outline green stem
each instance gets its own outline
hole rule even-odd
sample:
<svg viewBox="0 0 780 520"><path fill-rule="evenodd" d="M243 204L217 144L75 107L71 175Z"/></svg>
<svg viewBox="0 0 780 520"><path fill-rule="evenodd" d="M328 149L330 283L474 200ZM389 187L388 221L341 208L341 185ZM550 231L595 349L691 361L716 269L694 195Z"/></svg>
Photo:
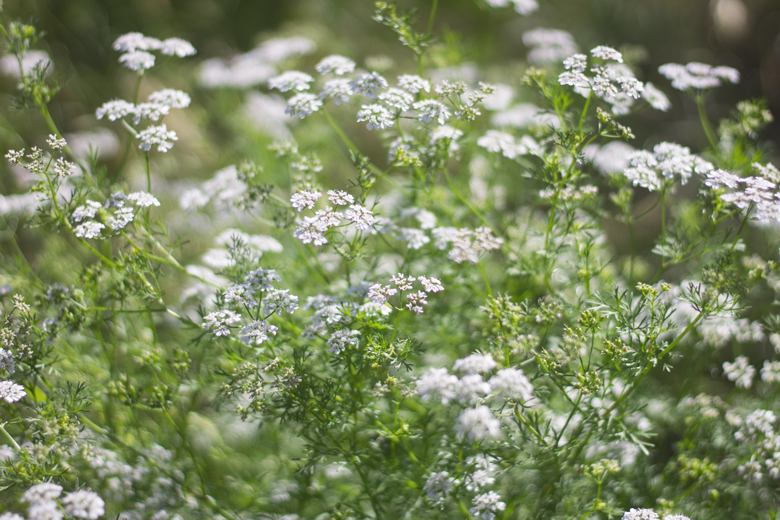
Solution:
<svg viewBox="0 0 780 520"><path fill-rule="evenodd" d="M10 442L16 451L21 451L21 447L19 445L13 438L6 430L4 427L4 424L0 424L0 433L2 433L5 438Z"/></svg>
<svg viewBox="0 0 780 520"><path fill-rule="evenodd" d="M147 183L147 192L151 194L151 182L150 165L149 154L147 150L144 154L145 156L146 175Z"/></svg>
<svg viewBox="0 0 780 520"><path fill-rule="evenodd" d="M425 34L426 39L429 38L432 32L435 17L437 9L438 4L438 0L433 0L433 2L427 25L426 36Z"/></svg>
<svg viewBox="0 0 780 520"><path fill-rule="evenodd" d="M701 123L705 133L715 154L718 155L718 141L708 117L706 113L705 103L705 99L703 95L700 94L695 96L695 98Z"/></svg>
<svg viewBox="0 0 780 520"><path fill-rule="evenodd" d="M588 97L585 104L580 118L578 127L578 131L581 131L584 123L587 112L593 96L593 89L591 89Z"/></svg>

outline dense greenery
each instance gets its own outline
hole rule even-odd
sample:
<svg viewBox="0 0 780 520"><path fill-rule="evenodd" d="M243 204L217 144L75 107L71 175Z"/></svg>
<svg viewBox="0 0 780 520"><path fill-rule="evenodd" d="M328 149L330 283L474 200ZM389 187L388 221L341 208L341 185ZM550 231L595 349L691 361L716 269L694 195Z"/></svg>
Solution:
<svg viewBox="0 0 780 520"><path fill-rule="evenodd" d="M672 20L691 20L694 7L659 3L616 8L609 2L468 1L427 3L265 2L147 3L144 17L135 2L34 3L6 6L0 13L6 52L0 64L9 91L0 136L6 148L0 199L0 317L0 520L83 518L493 518L666 520L776 518L780 469L780 436L775 432L780 364L780 320L776 319L779 273L780 172L772 165L773 99L763 99L749 62L718 51L738 47L754 22L759 47L741 50L748 57L764 53L766 26L747 15L771 12L772 6L721 0L711 4L715 43L704 49L696 26L681 35ZM630 31L619 20L648 19L652 29Z"/></svg>

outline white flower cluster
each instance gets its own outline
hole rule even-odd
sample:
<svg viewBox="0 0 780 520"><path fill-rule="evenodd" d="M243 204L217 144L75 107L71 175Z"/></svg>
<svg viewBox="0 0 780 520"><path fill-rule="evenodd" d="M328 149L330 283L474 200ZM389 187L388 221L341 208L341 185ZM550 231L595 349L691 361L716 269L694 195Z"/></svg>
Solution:
<svg viewBox="0 0 780 520"><path fill-rule="evenodd" d="M311 323L305 329L302 336L309 339L314 339L325 332L329 328L336 328L342 326L349 320L343 309L344 305L337 299L330 296L321 295L314 297L309 297L303 309L314 309L315 311L311 319Z"/></svg>
<svg viewBox="0 0 780 520"><path fill-rule="evenodd" d="M527 55L527 62L533 65L545 65L554 63L558 63L570 56L577 53L579 49L574 40L573 36L569 33L565 31L553 29L537 28L523 34L522 40L524 45L530 49Z"/></svg>
<svg viewBox="0 0 780 520"><path fill-rule="evenodd" d="M483 376L495 370L496 363L489 354L473 354L455 362L453 369L466 374L460 378L450 373L444 368L431 368L417 380L417 392L425 399L433 397L440 399L443 405L447 405L452 401L468 407L458 417L456 429L460 436L478 440L500 436L500 423L488 406L481 404L491 396L502 403L504 399L525 403L533 398L533 386L521 370L514 368L502 368L486 382Z"/></svg>
<svg viewBox="0 0 780 520"><path fill-rule="evenodd" d="M501 497L492 490L487 493L475 496L472 502L473 507L469 509L470 514L485 520L493 520L497 512L506 510L506 504L500 500Z"/></svg>
<svg viewBox="0 0 780 520"><path fill-rule="evenodd" d="M62 520L65 514L75 518L89 520L96 520L105 514L105 503L102 498L91 490L83 489L71 492L60 498L63 488L56 484L46 482L29 487L22 495L22 500L28 504L28 519L33 520ZM4 520L13 520L17 518L21 519L21 516L8 513L0 516Z"/></svg>
<svg viewBox="0 0 780 520"><path fill-rule="evenodd" d="M496 130L488 130L484 136L480 137L477 141L478 146L484 148L488 151L494 153L500 153L505 157L509 159L514 159L523 155L539 153L540 148L539 144L531 137L527 135L522 136L519 141L515 137L508 133Z"/></svg>
<svg viewBox="0 0 780 520"><path fill-rule="evenodd" d="M42 150L33 146L28 154L25 149L17 150L9 150L4 157L14 164L19 164L32 173L44 175L53 175L58 178L68 177L77 172L77 165L62 158L45 157ZM67 142L53 134L48 137L47 142L52 150L57 151L61 150L67 146ZM21 162L26 157L29 162L25 164Z"/></svg>
<svg viewBox="0 0 780 520"><path fill-rule="evenodd" d="M756 371L756 370L749 362L748 358L744 356L738 356L734 362L724 362L723 365L724 375L731 381L735 382L736 386L744 388L751 388Z"/></svg>
<svg viewBox="0 0 780 520"><path fill-rule="evenodd" d="M219 310L211 313L205 316L203 324L205 330L212 333L215 337L228 336L230 333L230 326L241 321L241 316L233 311L227 310Z"/></svg>
<svg viewBox="0 0 780 520"><path fill-rule="evenodd" d="M388 80L376 72L365 72L357 74L353 79L339 77L326 80L319 95L308 93L315 78L301 71L288 71L270 79L269 86L284 92L293 91L298 93L288 100L286 113L295 117L304 118L319 110L324 102L332 101L336 104L346 103L353 95L361 95L376 102L362 105L356 116L357 122L365 122L368 130L385 130L394 126L401 114L413 109L419 122L429 124L434 121L441 127L453 115L452 110L436 99L415 99L415 95L432 90L430 82L416 75L400 75L397 79L397 87L389 88ZM315 68L322 75L333 74L341 76L354 72L355 63L344 56L333 55L323 59ZM469 93L468 100L455 115L460 119L473 119L479 112L475 105L483 101L490 88L480 83L480 91ZM444 86L437 87L437 93L443 98L453 88L445 81ZM456 133L454 129L448 133Z"/></svg>
<svg viewBox="0 0 780 520"><path fill-rule="evenodd" d="M334 207L327 207L322 210L316 210L313 217L304 217L302 221L298 221L296 229L293 234L295 238L299 239L305 244L312 243L319 246L328 243L326 236L331 227L337 227L342 226L342 220L346 220L359 231L367 231L376 221L372 211L360 204L354 204L354 197L342 191L336 191L330 190L328 193L330 201L336 206L345 206L349 205L345 212L334 211ZM291 198L291 204L299 213L305 209L313 210L323 193L313 190L304 190L293 194Z"/></svg>
<svg viewBox="0 0 780 520"><path fill-rule="evenodd" d="M434 277L430 277L420 276L416 278L399 273L391 278L392 285L373 284L368 288L367 298L376 304L383 306L387 303L388 299L396 294L404 294L406 291L406 308L414 312L419 315L423 313L423 306L427 304L427 294L443 291L443 287L440 281ZM414 282L418 282L423 286L423 291L418 291L414 292Z"/></svg>
<svg viewBox="0 0 780 520"><path fill-rule="evenodd" d="M98 238L103 230L107 226L116 232L125 228L134 218L136 210L124 204L128 200L138 208L154 206L160 206L160 202L152 195L146 192L136 192L126 195L120 191L110 196L103 205L95 201L87 200L84 205L77 207L71 214L72 222L81 224L73 228L74 234L80 238ZM107 211L114 210L105 221L107 224L94 220L101 209Z"/></svg>
<svg viewBox="0 0 780 520"><path fill-rule="evenodd" d="M22 385L17 384L10 380L4 380L0 382L0 399L8 403L14 403L24 398L28 394Z"/></svg>
<svg viewBox="0 0 780 520"><path fill-rule="evenodd" d="M226 304L238 309L242 308L251 310L261 306L265 315L259 316L250 323L241 328L239 338L248 345L259 345L270 340L270 336L275 336L279 328L269 324L267 320L272 316L283 312L292 313L298 308L298 296L289 294L289 290L280 290L273 287L273 283L282 280L275 270L259 268L245 275L243 283L230 285L223 293L223 299ZM215 336L229 335L230 331L226 326L240 321L240 315L229 311L217 311L205 317L204 324L206 330L211 330Z"/></svg>
<svg viewBox="0 0 780 520"><path fill-rule="evenodd" d="M433 234L436 241L436 246L440 249L444 249L451 244L451 248L447 256L456 263L462 263L466 261L473 263L477 263L481 254L491 250L499 249L504 242L502 238L495 237L490 228L484 226L473 230L465 228L458 229L450 227L441 227L433 230Z"/></svg>
<svg viewBox="0 0 780 520"><path fill-rule="evenodd" d="M734 436L737 441L751 450L750 458L737 467L738 474L755 484L760 484L764 478L765 472L773 479L780 479L780 437L773 427L778 417L771 410L757 409L750 413L743 419L731 411L727 412L726 418L732 425L739 426Z"/></svg>
<svg viewBox="0 0 780 520"><path fill-rule="evenodd" d="M518 14L525 16L535 12L539 7L537 0L486 0L491 7L498 8L512 6Z"/></svg>
<svg viewBox="0 0 780 520"><path fill-rule="evenodd" d="M178 140L177 134L173 131L169 131L166 124L160 125L152 125L139 132L136 137L140 140L139 148L145 151L149 151L152 147L157 146L157 150L161 152L166 152L173 147L173 141Z"/></svg>
<svg viewBox="0 0 780 520"><path fill-rule="evenodd" d="M724 170L712 170L707 174L706 185L720 192L719 197L725 202L735 206L744 212L754 207L753 217L760 222L773 223L780 221L780 171L771 163L764 166L759 163L753 163L752 166L758 175L743 178Z"/></svg>
<svg viewBox="0 0 780 520"><path fill-rule="evenodd" d="M120 36L113 44L114 50L123 52L119 59L120 63L130 69L136 71L141 74L155 65L155 56L149 51L159 51L162 55L185 57L196 54L195 48L188 42L179 38L170 38L163 41L134 32Z"/></svg>
<svg viewBox="0 0 780 520"><path fill-rule="evenodd" d="M655 146L652 152L642 150L636 152L630 156L629 161L630 167L623 172L627 179L637 186L641 186L651 191L658 191L662 189L666 179L672 180L679 177L682 184L686 184L693 174L706 175L714 169L713 165L694 154L690 154L690 149L673 143L664 142Z"/></svg>
<svg viewBox="0 0 780 520"><path fill-rule="evenodd" d="M691 62L686 65L682 65L674 63L670 63L660 66L658 70L660 74L672 81L672 87L679 90L686 91L692 89L701 90L708 89L720 86L725 81L734 84L738 83L740 79L740 73L735 69L730 67L724 66L713 67L707 64L695 62Z"/></svg>
<svg viewBox="0 0 780 520"><path fill-rule="evenodd" d="M624 115L628 113L637 99L643 98L655 109L665 111L669 109L671 105L667 97L659 90L651 85L645 85L637 79L629 67L623 64L623 55L611 47L599 46L591 50L591 57L603 61L603 64L592 64L590 71L594 76L590 77L585 74L588 64L588 57L584 54L576 54L564 60L564 66L567 70L559 75L558 80L560 84L573 86L575 91L586 97L592 93L612 105L612 112L617 115Z"/></svg>

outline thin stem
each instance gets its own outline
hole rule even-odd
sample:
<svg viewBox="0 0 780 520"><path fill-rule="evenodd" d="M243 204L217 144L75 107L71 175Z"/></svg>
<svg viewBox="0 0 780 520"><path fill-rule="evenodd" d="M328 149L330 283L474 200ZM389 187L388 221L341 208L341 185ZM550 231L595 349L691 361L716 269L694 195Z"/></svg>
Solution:
<svg viewBox="0 0 780 520"><path fill-rule="evenodd" d="M478 261L477 264L478 265L484 281L488 295L491 299L493 296L492 290L486 273L486 272L482 263Z"/></svg>
<svg viewBox="0 0 780 520"><path fill-rule="evenodd" d="M426 39L429 38L432 32L435 17L437 9L438 4L438 0L433 0L433 2L427 25L426 36L425 34Z"/></svg>
<svg viewBox="0 0 780 520"><path fill-rule="evenodd" d="M146 173L147 183L147 192L151 194L151 182L150 165L149 154L147 150L144 154L145 156Z"/></svg>
<svg viewBox="0 0 780 520"><path fill-rule="evenodd" d="M587 112L589 108L590 103L593 96L593 89L591 89L588 97L584 106L579 122L578 127L578 131L581 131L584 123Z"/></svg>
<svg viewBox="0 0 780 520"><path fill-rule="evenodd" d="M5 438L10 442L16 451L21 451L21 447L19 445L13 438L6 430L4 427L4 424L0 424L0 433L2 433Z"/></svg>
<svg viewBox="0 0 780 520"><path fill-rule="evenodd" d="M718 154L718 141L714 131L707 115L705 105L705 99L703 95L700 94L695 96L695 100L697 105L699 115L702 126L705 133L715 154Z"/></svg>

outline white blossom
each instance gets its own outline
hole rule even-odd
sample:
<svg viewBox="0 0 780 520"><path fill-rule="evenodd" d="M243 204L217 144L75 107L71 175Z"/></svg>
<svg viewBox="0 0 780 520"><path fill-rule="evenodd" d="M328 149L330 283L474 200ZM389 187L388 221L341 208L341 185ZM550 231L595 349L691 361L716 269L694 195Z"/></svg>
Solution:
<svg viewBox="0 0 780 520"><path fill-rule="evenodd" d="M673 179L679 176L682 184L686 184L693 173L704 175L713 170L714 166L710 163L691 153L689 148L678 145L674 143L663 142L653 148L653 152L639 151L632 155L630 159L630 168L626 169L624 175L636 186L641 186L653 191L661 190L664 178Z"/></svg>
<svg viewBox="0 0 780 520"><path fill-rule="evenodd" d="M615 61L619 63L623 63L623 59L622 54L613 48L606 46L599 46L591 50L591 55L594 57L602 59L602 60Z"/></svg>
<svg viewBox="0 0 780 520"><path fill-rule="evenodd" d="M378 96L378 99L384 103L388 107L401 112L409 110L410 107L414 101L413 95L399 88L390 88Z"/></svg>
<svg viewBox="0 0 780 520"><path fill-rule="evenodd" d="M485 354L475 353L461 359L456 360L453 366L453 370L469 374L482 374L492 371L497 365L491 354Z"/></svg>
<svg viewBox="0 0 780 520"><path fill-rule="evenodd" d="M498 8L513 6L517 13L526 16L536 11L539 6L537 0L485 0L491 7Z"/></svg>
<svg viewBox="0 0 780 520"><path fill-rule="evenodd" d="M137 32L131 32L121 36L114 41L113 48L114 50L128 52L139 50L143 51L156 50L160 49L162 42L155 38L149 37Z"/></svg>
<svg viewBox="0 0 780 520"><path fill-rule="evenodd" d="M415 250L422 248L426 244L430 242L430 237L427 236L424 230L420 229L403 227L395 229L395 236L400 240L406 242L408 247Z"/></svg>
<svg viewBox="0 0 780 520"><path fill-rule="evenodd" d="M31 504L28 510L28 517L32 520L62 520L64 515L55 501L51 500L49 501L44 501Z"/></svg>
<svg viewBox="0 0 780 520"><path fill-rule="evenodd" d="M363 105L361 110L357 113L357 122L367 122L366 128L369 130L384 130L395 125L395 120L393 114L385 107L379 104L373 104L369 105Z"/></svg>
<svg viewBox="0 0 780 520"><path fill-rule="evenodd" d="M426 292L433 293L443 291L444 289L441 281L434 277L429 278L424 276L419 276L418 280L421 284Z"/></svg>
<svg viewBox="0 0 780 520"><path fill-rule="evenodd" d="M299 71L286 71L280 75L270 79L268 83L270 89L277 89L282 92L286 92L291 90L300 91L310 90L310 84L315 80L309 75Z"/></svg>
<svg viewBox="0 0 780 520"><path fill-rule="evenodd" d="M431 368L416 381L417 391L424 399L431 397L437 397L441 398L441 402L444 406L456 398L456 387L459 381L457 376L449 374L446 368Z"/></svg>
<svg viewBox="0 0 780 520"><path fill-rule="evenodd" d="M107 102L102 105L96 111L97 120L107 116L110 121L114 121L122 118L130 114L133 114L135 110L135 105L126 101L120 99L116 99Z"/></svg>
<svg viewBox="0 0 780 520"><path fill-rule="evenodd" d="M273 289L272 283L282 281L281 277L276 270L259 268L251 272L245 276L245 280L248 284L252 294L257 291L269 291Z"/></svg>
<svg viewBox="0 0 780 520"><path fill-rule="evenodd" d="M230 310L223 310L219 311L213 312L204 317L204 329L209 332L211 332L217 337L230 335L229 326L233 324L241 321L241 316Z"/></svg>
<svg viewBox="0 0 780 520"><path fill-rule="evenodd" d="M621 520L659 520L659 516L651 509L637 509L633 508L628 511L624 513Z"/></svg>
<svg viewBox="0 0 780 520"><path fill-rule="evenodd" d="M80 222L87 218L94 218L98 211L102 206L101 204L95 201L87 200L85 205L80 206L73 211L71 217L74 222Z"/></svg>
<svg viewBox="0 0 780 520"><path fill-rule="evenodd" d="M397 289L377 283L370 286L368 291L367 296L372 302L383 305L386 304L388 298L398 293Z"/></svg>
<svg viewBox="0 0 780 520"><path fill-rule="evenodd" d="M410 293L406 295L407 301L406 307L417 314L422 314L424 311L424 305L427 305L427 293L419 291L415 293Z"/></svg>
<svg viewBox="0 0 780 520"><path fill-rule="evenodd" d="M338 354L350 347L357 345L358 341L359 331L350 329L343 329L333 332L326 344L329 348L329 353Z"/></svg>
<svg viewBox="0 0 780 520"><path fill-rule="evenodd" d="M160 206L160 202L154 196L149 193L145 192L133 192L135 193L128 194L126 198L141 207Z"/></svg>
<svg viewBox="0 0 780 520"><path fill-rule="evenodd" d="M97 238L100 234L101 230L105 227L102 223L91 221L89 221L84 223L73 229L75 235L80 238Z"/></svg>
<svg viewBox="0 0 780 520"><path fill-rule="evenodd" d="M429 99L416 102L413 104L413 108L418 111L418 120L425 123L430 123L433 119L437 120L439 125L443 125L451 115L451 111L439 101Z"/></svg>
<svg viewBox="0 0 780 520"><path fill-rule="evenodd" d="M374 99L377 97L379 90L387 89L388 85L387 80L376 72L371 72L369 73L364 73L355 78L350 84L351 87L354 94L362 94L370 99Z"/></svg>
<svg viewBox="0 0 780 520"><path fill-rule="evenodd" d="M152 121L157 121L169 113L170 109L169 106L157 103L140 103L134 107L133 114L133 123L137 125L143 119L148 119Z"/></svg>
<svg viewBox="0 0 780 520"><path fill-rule="evenodd" d="M487 406L482 405L478 407L465 410L458 418L457 433L462 437L466 437L471 440L483 440L489 437L500 437L500 421L495 417Z"/></svg>
<svg viewBox="0 0 780 520"><path fill-rule="evenodd" d="M294 295L289 294L289 290L284 290L272 289L263 297L264 308L263 310L270 315L271 314L284 312L291 313L298 308L298 297Z"/></svg>
<svg viewBox="0 0 780 520"><path fill-rule="evenodd" d="M353 72L355 69L355 63L351 59L338 55L331 55L321 60L315 67L318 73L322 74L326 74L331 72L339 76Z"/></svg>
<svg viewBox="0 0 780 520"><path fill-rule="evenodd" d="M399 87L412 94L416 94L422 91L429 92L431 87L429 80L424 79L417 75L400 75L397 79Z"/></svg>
<svg viewBox="0 0 780 520"><path fill-rule="evenodd" d="M164 90L154 92L148 96L148 101L150 102L165 106L171 109L181 109L189 106L191 102L190 96L185 92L173 89L162 89Z"/></svg>
<svg viewBox="0 0 780 520"><path fill-rule="evenodd" d="M522 401L527 401L533 397L533 386L521 370L513 368L506 368L498 371L489 381L491 392L500 397Z"/></svg>
<svg viewBox="0 0 780 520"><path fill-rule="evenodd" d="M376 219L371 211L361 205L352 205L346 210L344 215L346 219L354 223L356 229L363 231L369 229Z"/></svg>
<svg viewBox="0 0 780 520"><path fill-rule="evenodd" d="M134 217L134 212L132 208L124 207L118 209L107 221L108 226L115 230L120 230L125 228L129 223L133 221Z"/></svg>
<svg viewBox="0 0 780 520"><path fill-rule="evenodd" d="M4 381L0 381L0 398L8 403L14 403L24 398L28 394L22 385L17 384L10 380L6 380Z"/></svg>
<svg viewBox="0 0 780 520"><path fill-rule="evenodd" d="M323 86L323 88L319 95L320 99L332 99L335 104L347 103L352 95L353 93L350 84L350 80L337 78L327 81Z"/></svg>
<svg viewBox="0 0 780 520"><path fill-rule="evenodd" d="M327 192L329 201L336 206L345 206L349 205L354 204L354 197L346 192L341 190L330 190ZM348 220L350 215L347 215Z"/></svg>
<svg viewBox="0 0 780 520"><path fill-rule="evenodd" d="M291 200L291 206L299 212L305 209L313 209L322 194L321 192L315 190L309 191L303 190L292 195Z"/></svg>
<svg viewBox="0 0 780 520"><path fill-rule="evenodd" d="M731 381L735 382L736 386L743 388L750 388L752 385L756 370L749 362L748 358L744 356L737 357L733 363L725 362L723 364L724 375Z"/></svg>
<svg viewBox="0 0 780 520"><path fill-rule="evenodd" d="M133 51L120 55L119 62L127 68L131 70L137 71L140 73L153 67L155 63L155 56L147 52L138 50L140 51Z"/></svg>
<svg viewBox="0 0 780 520"><path fill-rule="evenodd" d="M490 393L490 385L484 381L482 376L478 374L467 374L459 380L455 387L455 391L458 401L464 404L475 404L481 398Z"/></svg>
<svg viewBox="0 0 780 520"><path fill-rule="evenodd" d="M298 226L294 232L292 237L299 239L305 244L313 243L313 244L318 246L326 244L328 242L324 234L328 230L328 226L323 223L318 217L304 217L303 221L298 221Z"/></svg>
<svg viewBox="0 0 780 520"><path fill-rule="evenodd" d="M67 514L76 518L91 520L96 520L105 513L105 504L102 498L91 490L82 489L69 493L60 501Z"/></svg>
<svg viewBox="0 0 780 520"><path fill-rule="evenodd" d="M444 125L438 126L429 133L430 144L434 146L440 143L445 146L446 146L449 152L455 152L459 150L459 146L457 141L463 134L463 132L449 125Z"/></svg>
<svg viewBox="0 0 780 520"><path fill-rule="evenodd" d="M33 504L41 502L54 500L60 496L63 488L56 484L48 482L34 485L27 489L22 495L22 500L29 504Z"/></svg>
<svg viewBox="0 0 780 520"><path fill-rule="evenodd" d="M514 136L507 133L496 130L488 130L486 134L477 140L477 145L484 148L490 152L496 153L500 153L505 157L509 159L513 159L528 152L528 148L518 144Z"/></svg>
<svg viewBox="0 0 780 520"><path fill-rule="evenodd" d="M472 502L473 507L470 508L469 512L473 515L486 520L492 520L495 518L497 511L504 511L506 508L506 504L500 500L501 497L492 490L487 493L475 496Z"/></svg>
<svg viewBox="0 0 780 520"><path fill-rule="evenodd" d="M666 112L672 107L671 103L666 95L652 84L648 82L644 84L644 89L642 93L642 96L654 109Z"/></svg>
<svg viewBox="0 0 780 520"><path fill-rule="evenodd" d="M188 57L196 54L196 50L193 45L189 42L180 38L172 37L174 38L169 38L163 41L160 46L160 52L165 55L181 57Z"/></svg>
<svg viewBox="0 0 780 520"><path fill-rule="evenodd" d="M702 90L716 87L721 85L724 80L734 84L738 83L740 79L740 75L738 71L730 67L714 67L701 63L693 62L686 65L671 63L663 65L658 69L659 73L672 81L672 87L679 90L685 91L689 89L695 89Z"/></svg>
<svg viewBox="0 0 780 520"><path fill-rule="evenodd" d="M300 93L289 99L285 111L288 115L302 119L321 109L323 103L316 95L308 93Z"/></svg>
<svg viewBox="0 0 780 520"><path fill-rule="evenodd" d="M763 366L761 370L761 380L769 384L776 383L780 383L780 361L773 361L765 360Z"/></svg>
<svg viewBox="0 0 780 520"><path fill-rule="evenodd" d="M523 34L523 42L525 46L530 48L527 58L528 63L535 65L544 65L558 62L578 52L578 48L571 34L565 31L553 29L537 28Z"/></svg>
<svg viewBox="0 0 780 520"><path fill-rule="evenodd" d="M139 148L145 151L149 151L152 147L156 145L159 152L166 152L173 147L173 141L179 140L176 133L168 130L166 124L157 126L150 126L138 133L136 137L141 141Z"/></svg>

